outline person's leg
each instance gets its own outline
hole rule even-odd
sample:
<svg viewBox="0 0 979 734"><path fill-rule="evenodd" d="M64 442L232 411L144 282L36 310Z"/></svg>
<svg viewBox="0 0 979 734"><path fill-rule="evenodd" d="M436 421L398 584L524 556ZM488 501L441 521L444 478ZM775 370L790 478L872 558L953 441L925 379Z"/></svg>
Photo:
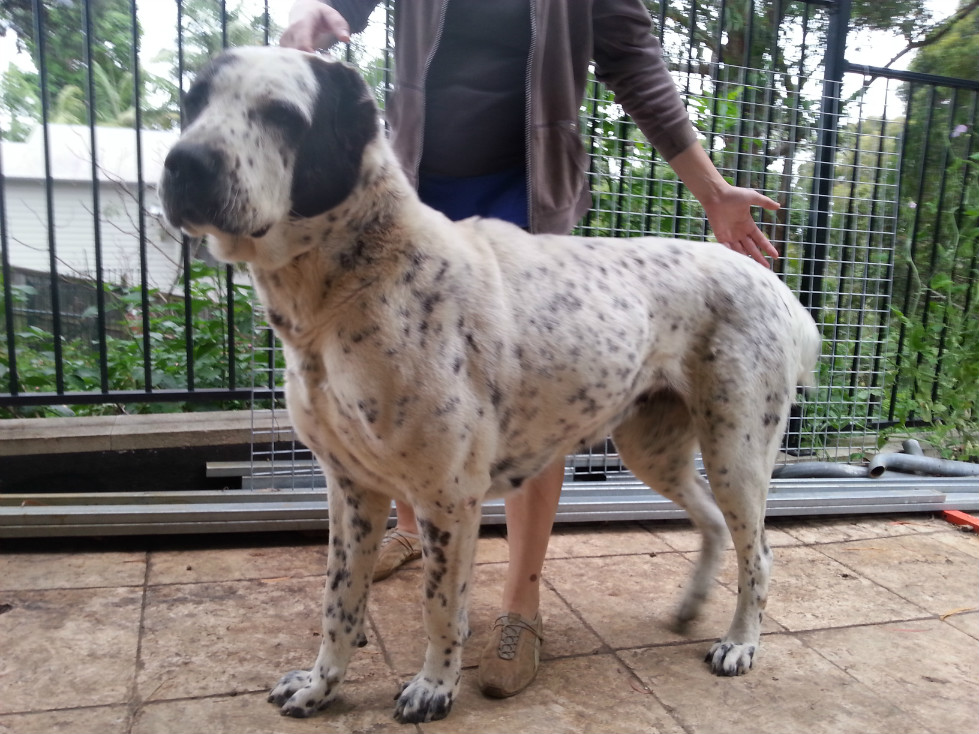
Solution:
<svg viewBox="0 0 979 734"><path fill-rule="evenodd" d="M539 474L526 481L520 491L507 496L505 502L509 559L509 565L503 593L502 610L515 613L532 620L538 611L540 594L540 577L560 497L565 471L565 462L563 458L552 464Z"/></svg>
<svg viewBox="0 0 979 734"><path fill-rule="evenodd" d="M373 581L379 581L385 578L406 563L421 557L421 545L414 511L411 505L395 501L397 521L396 527L387 531L383 538L374 569Z"/></svg>
<svg viewBox="0 0 979 734"><path fill-rule="evenodd" d="M478 678L479 685L484 694L495 697L513 696L534 680L539 663L539 652L542 636L542 623L538 612L540 597L540 578L550 535L559 502L564 475L563 457L534 477L526 481L520 491L508 496L506 502L509 561L502 602L503 613L497 620L490 640L481 657Z"/></svg>
<svg viewBox="0 0 979 734"><path fill-rule="evenodd" d="M410 534L417 535L418 531L417 524L413 507L409 504L403 503L399 501L395 501L396 513L396 528L401 531Z"/></svg>

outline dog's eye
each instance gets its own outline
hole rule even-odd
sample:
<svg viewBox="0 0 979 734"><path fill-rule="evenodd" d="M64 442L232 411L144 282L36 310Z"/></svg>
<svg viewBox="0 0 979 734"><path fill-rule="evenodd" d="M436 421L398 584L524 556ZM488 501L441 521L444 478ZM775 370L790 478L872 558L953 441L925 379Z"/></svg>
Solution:
<svg viewBox="0 0 979 734"><path fill-rule="evenodd" d="M210 91L208 83L200 82L193 85L183 96L182 102L185 115L185 122L190 123L198 116L206 105L208 101Z"/></svg>
<svg viewBox="0 0 979 734"><path fill-rule="evenodd" d="M266 125L279 129L288 134L299 134L306 128L306 119L302 112L295 106L286 102L275 101L270 102L259 109L257 113L262 122Z"/></svg>

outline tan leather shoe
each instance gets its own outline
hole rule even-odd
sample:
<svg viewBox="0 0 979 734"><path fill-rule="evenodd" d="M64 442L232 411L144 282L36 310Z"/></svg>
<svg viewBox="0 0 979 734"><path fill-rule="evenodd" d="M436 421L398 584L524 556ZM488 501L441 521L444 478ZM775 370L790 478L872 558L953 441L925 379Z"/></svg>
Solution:
<svg viewBox="0 0 979 734"><path fill-rule="evenodd" d="M514 612L500 616L496 621L490 640L483 652L480 660L477 680L480 689L485 695L496 698L503 698L515 695L524 689L534 680L539 666L542 637L542 619L539 614L532 620L527 620Z"/></svg>
<svg viewBox="0 0 979 734"><path fill-rule="evenodd" d="M404 564L421 557L422 551L420 538L405 533L396 528L388 530L382 540L378 555L374 565L373 581L378 581L386 578Z"/></svg>

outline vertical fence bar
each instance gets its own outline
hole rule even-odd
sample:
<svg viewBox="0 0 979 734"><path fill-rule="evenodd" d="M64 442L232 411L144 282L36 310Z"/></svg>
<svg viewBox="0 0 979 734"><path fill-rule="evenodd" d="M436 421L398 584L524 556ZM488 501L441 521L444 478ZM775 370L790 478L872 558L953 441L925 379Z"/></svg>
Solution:
<svg viewBox="0 0 979 734"><path fill-rule="evenodd" d="M38 58L45 185L46 217L50 277L53 351L55 366L55 392L61 394L65 392L62 338L60 291L58 276L58 260L56 242L54 200L54 181L51 158L51 144L48 124L50 119L49 100L49 88L46 64L46 48L44 10L41 0L32 0L32 6Z"/></svg>
<svg viewBox="0 0 979 734"><path fill-rule="evenodd" d="M138 227L140 275L141 323L142 333L144 392L149 393L153 391L150 287L145 216L145 188L143 176L143 169L141 97L141 81L139 44L140 38L136 0L130 0L131 61L133 69L133 90L135 149L136 159L136 190L138 210Z"/></svg>
<svg viewBox="0 0 979 734"><path fill-rule="evenodd" d="M181 232L180 236L183 297L184 332L185 342L185 359L187 367L186 384L189 392L193 392L196 388L194 338L195 334L194 317L194 308L192 288L192 268L191 263L194 253L191 248L192 240L186 233ZM176 0L177 62L177 83L179 96L182 100L184 89L185 62L183 40L183 0ZM178 110L180 129L184 127L184 115L183 104L178 104Z"/></svg>
<svg viewBox="0 0 979 734"><path fill-rule="evenodd" d="M883 393L886 364L886 344L889 336L886 330L884 334L877 342L872 363L873 374L871 389ZM895 259L895 247L889 247L882 277L883 290L880 296L886 309L882 316L889 326L889 309L892 302ZM896 241L899 206L901 162L898 154L894 165L898 178L893 184L895 192L893 208L888 217L891 225L885 230L882 225L878 232ZM885 104L880 123L881 131L878 146L878 178L874 186L879 186L883 168L882 162L885 150L885 141L888 128L887 103L889 99L889 93L885 97ZM873 232L878 231L872 224L867 238L872 238ZM875 207L878 196L876 190L874 195ZM890 86L888 81L888 91Z"/></svg>
<svg viewBox="0 0 979 734"><path fill-rule="evenodd" d="M8 390L10 394L16 396L20 391L17 360L13 300L13 285L11 281L11 272L9 254L9 242L8 221L6 199L6 178L4 174L4 169L2 153L2 144L0 144L0 267L2 267L4 310L7 354L8 364ZM0 135L0 143L2 143L2 135Z"/></svg>
<svg viewBox="0 0 979 734"><path fill-rule="evenodd" d="M270 27L271 23L268 0L264 0L263 7L263 45L267 46L270 45Z"/></svg>
<svg viewBox="0 0 979 734"><path fill-rule="evenodd" d="M805 239L808 249L803 265L803 285L800 301L816 316L821 307L823 278L828 248L833 175L837 140L837 126L840 114L842 81L845 64L846 38L851 12L851 0L838 0L831 6L825 61L825 71L817 148L817 159L814 173L813 196L814 200L808 228L809 234Z"/></svg>
<svg viewBox="0 0 979 734"><path fill-rule="evenodd" d="M929 97L927 119L922 138L921 161L914 199L914 213L909 246L906 282L906 290L903 310L906 317L911 317L912 287L916 270L915 265L915 257L918 251L918 236L921 232L923 219L922 204L925 195L927 166L925 163L928 159L930 154L932 133L936 108L935 100L937 88L933 86L929 88ZM917 375L912 375L911 388L912 395L917 393L918 385ZM920 352L916 357L916 365L920 357Z"/></svg>
<svg viewBox="0 0 979 734"><path fill-rule="evenodd" d="M907 329L905 322L902 318L898 331L898 336L895 354L894 374L892 379L888 411L888 420L893 422L896 416L897 396L899 391L902 375L904 343ZM909 84L905 114L901 137L900 156L900 165L902 170L907 159L910 125L913 112L916 106L914 102L914 84ZM912 278L912 268L907 268L905 276L902 312L906 314L910 300L910 290ZM919 176L923 175L925 166L920 166ZM913 249L913 238L909 244L909 249ZM900 189L897 197L901 196Z"/></svg>
<svg viewBox="0 0 979 734"><path fill-rule="evenodd" d="M931 233L931 248L929 254L929 277L925 287L921 319L923 331L927 333L931 317L931 307L934 291L931 280L935 273L942 234L942 225L948 176L948 160L950 152L949 138L955 124L955 112L959 89L953 89L946 128L945 144L942 148L940 169L942 172L937 193L935 197L936 204ZM919 351L915 358L916 373L919 371L924 360L923 352ZM936 361L936 374L940 372L941 355ZM937 396L937 383L933 383L931 394ZM945 309L949 308L949 302L945 301ZM937 90L933 86L932 93Z"/></svg>
<svg viewBox="0 0 979 734"><path fill-rule="evenodd" d="M91 156L91 168L94 246L96 274L96 305L98 329L98 363L101 389L104 394L110 390L108 371L107 329L101 223L101 198L96 128L97 118L97 105L92 48L94 41L93 21L90 2L82 2L84 42L88 104L89 137Z"/></svg>
<svg viewBox="0 0 979 734"><path fill-rule="evenodd" d="M229 264L224 267L226 284L226 311L227 327L226 332L228 363L228 387L234 389L237 382L236 364L235 313L234 267ZM220 15L222 46L225 50L229 46L227 0L221 0L220 9Z"/></svg>

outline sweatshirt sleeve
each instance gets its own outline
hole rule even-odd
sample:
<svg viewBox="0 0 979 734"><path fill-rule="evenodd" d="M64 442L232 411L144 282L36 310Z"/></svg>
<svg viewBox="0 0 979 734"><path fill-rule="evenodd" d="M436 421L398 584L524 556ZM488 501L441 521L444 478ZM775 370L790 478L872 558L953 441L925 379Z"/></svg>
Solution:
<svg viewBox="0 0 979 734"><path fill-rule="evenodd" d="M320 0L321 2L334 8L342 15L349 25L352 35L361 32L366 28L371 13L380 0Z"/></svg>
<svg viewBox="0 0 979 734"><path fill-rule="evenodd" d="M660 43L653 33L651 18L640 0L594 0L592 17L594 40L593 56L596 66L596 77L613 91L616 100L633 119L656 150L668 161L696 141L696 133L675 84L663 58Z"/></svg>

